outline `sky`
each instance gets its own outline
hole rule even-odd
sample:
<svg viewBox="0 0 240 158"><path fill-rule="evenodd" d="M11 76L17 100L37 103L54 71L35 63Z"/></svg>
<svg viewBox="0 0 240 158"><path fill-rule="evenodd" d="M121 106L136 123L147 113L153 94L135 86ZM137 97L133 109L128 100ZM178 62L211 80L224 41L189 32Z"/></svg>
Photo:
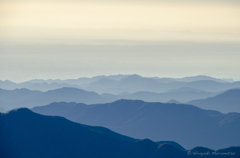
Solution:
<svg viewBox="0 0 240 158"><path fill-rule="evenodd" d="M179 77L199 75L208 75L221 78L232 78L240 81L240 4L239 0L136 0L52 0L0 0L0 80L9 80L17 82L21 82L35 78L48 79L58 79L77 78L87 76L123 74L138 74L144 76L173 77Z"/></svg>

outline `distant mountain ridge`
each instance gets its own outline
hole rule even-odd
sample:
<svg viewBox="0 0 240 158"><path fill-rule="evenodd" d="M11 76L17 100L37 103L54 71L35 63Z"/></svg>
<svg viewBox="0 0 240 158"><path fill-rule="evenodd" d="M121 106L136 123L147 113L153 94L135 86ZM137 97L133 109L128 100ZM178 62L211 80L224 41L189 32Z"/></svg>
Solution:
<svg viewBox="0 0 240 158"><path fill-rule="evenodd" d="M90 92L75 88L70 88L64 87L66 88L62 88L45 92L37 91L33 91L25 89L18 89L11 91L0 89L0 100L2 103L0 102L0 106L8 110L15 108L26 107L30 108L36 106L44 105L49 104L53 102L63 102L61 101L70 102L80 102L88 104L100 103L104 103L108 101L106 101L98 94L94 92Z"/></svg>
<svg viewBox="0 0 240 158"><path fill-rule="evenodd" d="M169 91L165 91L165 93L176 92L190 92L188 91L193 92L205 92L205 91L193 88L187 87L180 87L182 88L167 90Z"/></svg>
<svg viewBox="0 0 240 158"><path fill-rule="evenodd" d="M115 80L119 80L128 76L130 75L124 75L118 74L120 75L114 75L106 76L104 75L100 76L88 77L84 77L76 79L68 79L64 80L56 79L54 80L50 79L46 80L40 79L36 79L28 81L26 82L37 83L44 83L42 82L52 83L56 82L58 83L62 83L75 84L81 86L79 85L89 84L89 83L97 81L101 79L108 79Z"/></svg>
<svg viewBox="0 0 240 158"><path fill-rule="evenodd" d="M140 92L137 92L125 95L115 95L120 99L125 99L142 100L148 102L167 102L170 100L177 100L184 103L185 102L189 102L187 101L198 99L196 98L201 98L201 99L215 96L219 94L217 91L216 93L210 92L205 92L187 91L174 91L162 93L147 92L143 91L138 91Z"/></svg>
<svg viewBox="0 0 240 158"><path fill-rule="evenodd" d="M117 80L115 81L120 80L129 76L141 76L139 75L134 74L132 75L124 75L121 74L117 75L112 75L106 76L106 75L90 77L84 77L76 79L68 79L64 80L56 79L55 80L51 79L46 80L40 79L36 79L28 81L28 82L35 83L41 83L45 82L50 83L56 82L59 83L78 84L76 85L88 84L92 82L94 82L100 79L106 79ZM197 75L199 76L194 76L179 78L173 78L167 77L169 78L162 77L164 78L158 77L149 77L147 78L152 78L164 83L171 82L179 81L184 82L189 82L203 80L212 80L218 82L226 83L227 82L234 82L234 80L230 79L220 79L209 76L203 75Z"/></svg>
<svg viewBox="0 0 240 158"><path fill-rule="evenodd" d="M45 116L34 113L27 109L20 109L11 111L6 114L0 114L0 141L1 139L0 148L0 155L5 158L40 158L44 157L59 158L73 158L77 157L86 158L113 158L111 157L120 158L131 158L135 157L140 158L157 158L161 157L176 158L182 157L183 158L192 158L197 156L193 154L195 152L210 151L218 153L224 152L225 153L234 153L236 154L230 157L236 158L240 156L239 151L240 147L234 147L223 149L216 151L201 147L195 148L188 151L184 150L180 145L174 142L165 141L161 142L154 142L148 139L140 140L135 139L118 134L102 127L93 127L75 123L60 117ZM202 156L200 157L208 157L212 158L216 156L211 153L210 155ZM229 155L220 155L219 158L227 158Z"/></svg>
<svg viewBox="0 0 240 158"><path fill-rule="evenodd" d="M235 113L223 114L216 111L203 110L194 106L181 104L159 103L150 103L137 100L120 100L112 103L91 105L71 103L53 103L49 105L40 107L35 107L31 110L35 112L46 115L62 116L72 121L90 125L106 127L121 134L140 139L148 138L155 141L164 140L176 141L188 149L197 146L203 146L215 149L224 148L230 146L240 146L240 142L238 141L240 138L240 128L237 127L240 123L240 113Z"/></svg>
<svg viewBox="0 0 240 158"><path fill-rule="evenodd" d="M89 104L106 103L115 101L121 99L126 99L141 100L151 102L167 102L172 99L177 100L181 102L186 102L192 100L206 98L210 97L215 96L220 93L202 92L188 91L184 90L183 92L179 91L181 90L165 93L139 92L127 94L122 94L116 95L105 93L100 95L94 92L91 92L80 89L74 88L69 88L67 87L45 92L28 90L29 89L22 89L8 90L0 89L0 106L8 110L15 108L26 107L30 108L35 106L39 106L49 104L53 102L73 102Z"/></svg>
<svg viewBox="0 0 240 158"><path fill-rule="evenodd" d="M19 89L23 89L36 90L45 92L51 90L57 89L65 87L80 88L81 88L80 86L72 84L64 83L59 83L55 82L51 83L44 82L36 83L26 82L20 83L16 83L9 81L1 81L0 79L0 88L3 89L10 90Z"/></svg>
<svg viewBox="0 0 240 158"><path fill-rule="evenodd" d="M196 89L204 91L213 92L222 91L234 88L240 88L240 82L235 82L232 80L223 79L219 79L207 76L196 76L181 78L168 78L148 77L144 77L137 75L113 75L111 76L97 76L90 78L85 77L77 79L73 79L61 80L60 79L54 80L48 80L36 79L21 83L14 83L10 81L0 81L0 88L4 89L11 90L18 88L26 88L32 90L36 90L45 91L57 89L65 87L73 87L83 89L89 91L94 91L98 93L108 93L117 94L125 92L129 92L132 93L140 91L146 91L158 93L168 91L173 89L177 89L185 87Z"/></svg>
<svg viewBox="0 0 240 158"><path fill-rule="evenodd" d="M9 110L15 108L26 107L30 108L35 106L39 106L49 104L53 102L73 102L89 104L106 103L112 102L121 99L142 100L148 102L168 102L171 100L176 100L182 103L187 102L187 104L192 104L201 108L205 109L209 109L216 110L223 112L240 112L239 107L238 101L239 95L232 95L232 100L220 102L222 106L214 106L213 108L206 106L202 106L197 104L195 105L195 101L189 102L190 101L198 99L203 99L213 97L221 94L219 93L203 92L187 91L184 87L184 91L176 90L164 93L143 92L129 93L116 95L105 93L100 95L94 92L91 92L80 89L74 88L70 88L67 87L45 92L28 90L29 89L22 89L8 90L0 89L0 107L5 108L3 109ZM235 106L225 106L230 102ZM234 99L237 102L233 103ZM223 107L225 107L225 111L224 111ZM203 105L208 105L207 103ZM222 93L229 92L227 91Z"/></svg>
<svg viewBox="0 0 240 158"><path fill-rule="evenodd" d="M177 81L190 82L204 80L211 80L213 81L225 83L230 82L234 82L234 80L230 79L223 79L225 78L221 79L216 78L209 76L203 75L200 75L196 76L186 77L180 78L176 78Z"/></svg>
<svg viewBox="0 0 240 158"><path fill-rule="evenodd" d="M107 81L103 84L96 81L86 85L82 85L82 89L87 90L94 91L101 94L102 93L106 93L117 94L125 92L132 93L138 92L141 91L145 91L157 93L162 93L170 90L177 89L185 88L194 89L199 91L214 92L224 91L230 89L236 88L240 88L240 82L231 82L233 83L227 82L228 83L223 82L219 82L212 80L199 80L190 82L176 81L175 80L171 82L161 82L159 81L155 78L145 78L138 75L132 75L127 77L126 77L118 81L113 81L109 80L109 85Z"/></svg>
<svg viewBox="0 0 240 158"><path fill-rule="evenodd" d="M233 89L228 91L227 91L216 96L204 99L198 100L194 100L187 103L188 104L194 105L196 106L204 109L217 110L224 113L232 112L236 112L240 113L240 89Z"/></svg>

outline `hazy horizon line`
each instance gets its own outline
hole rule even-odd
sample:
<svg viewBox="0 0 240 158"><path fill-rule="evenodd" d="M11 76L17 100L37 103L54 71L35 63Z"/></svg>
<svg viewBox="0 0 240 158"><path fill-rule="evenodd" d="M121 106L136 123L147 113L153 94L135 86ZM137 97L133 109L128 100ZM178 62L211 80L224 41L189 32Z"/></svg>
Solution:
<svg viewBox="0 0 240 158"><path fill-rule="evenodd" d="M202 75L204 74L197 75L181 76L175 76L177 77L169 76L152 76L148 75L132 74L110 74L108 75L98 75L86 76L82 76L75 78L36 78L26 79L21 81L17 81L13 79L0 79L0 81L8 81L16 83L21 83L28 82L32 80L42 80L46 81L51 80L62 80L60 81L69 80L76 80L81 78L85 78L92 79L90 78L105 76L105 77L116 76L120 75L127 76L137 75L142 77L145 78L162 78L179 79L191 77L197 77L201 76L215 78L215 79L232 80L234 82L240 81L240 78L225 77L217 77L213 75Z"/></svg>

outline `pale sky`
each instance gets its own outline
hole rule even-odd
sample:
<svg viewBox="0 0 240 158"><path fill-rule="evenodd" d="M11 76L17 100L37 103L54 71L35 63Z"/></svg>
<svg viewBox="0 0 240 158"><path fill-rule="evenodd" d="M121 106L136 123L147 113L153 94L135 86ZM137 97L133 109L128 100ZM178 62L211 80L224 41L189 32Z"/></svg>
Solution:
<svg viewBox="0 0 240 158"><path fill-rule="evenodd" d="M69 40L73 42L77 40L100 39L143 40L183 40L240 41L240 7L239 3L234 3L230 0L229 3L221 3L214 0L207 2L192 3L198 0L178 2L178 3L153 0L151 1L143 0L139 2L134 0L128 2L118 0L108 1L104 0L86 1L42 1L25 1L17 0L13 1L1 1L0 17L1 39L13 41L19 41L20 39L27 42L34 40L34 41L43 42L47 39L56 40L63 43Z"/></svg>
<svg viewBox="0 0 240 158"><path fill-rule="evenodd" d="M139 74L145 76L161 76L179 77L197 75L209 75L217 77L240 79L240 61L240 9L240 4L239 0L170 0L131 0L127 1L123 0L62 0L58 1L54 0L0 0L0 72L1 70L0 80L4 80L23 81L34 78L41 78L45 79L50 78L76 78L84 76L106 75L119 74Z"/></svg>

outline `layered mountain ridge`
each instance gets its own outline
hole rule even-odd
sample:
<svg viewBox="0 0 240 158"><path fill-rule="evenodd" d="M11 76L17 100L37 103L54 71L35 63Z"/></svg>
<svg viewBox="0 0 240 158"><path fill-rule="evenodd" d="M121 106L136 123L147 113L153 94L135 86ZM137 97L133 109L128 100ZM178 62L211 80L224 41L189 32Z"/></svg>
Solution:
<svg viewBox="0 0 240 158"><path fill-rule="evenodd" d="M143 158L149 157L150 158L166 157L171 158L184 157L188 158L197 157L193 154L204 150L211 150L210 154L205 157L215 157L214 153L233 153L233 158L238 157L240 147L233 147L216 151L205 148L197 148L187 151L178 144L174 142L154 142L148 139L141 140L135 139L118 134L102 127L96 127L88 126L72 122L61 117L44 116L34 113L27 109L22 108L4 114L0 114L0 131L1 129L0 138L1 141L0 146L0 156L6 158L22 158L20 157L31 158L33 157L38 158L44 157L61 158L69 157L70 158L76 157L89 158L110 158L114 157L119 158L123 157L130 158L134 157ZM217 157L227 158L230 155L221 155Z"/></svg>
<svg viewBox="0 0 240 158"><path fill-rule="evenodd" d="M89 125L106 127L121 134L140 139L148 138L155 141L163 140L176 141L188 149L197 146L203 146L215 149L223 148L231 146L239 146L240 132L238 126L240 123L240 113L233 113L223 114L217 111L204 110L191 105L164 103L153 103L136 100L119 100L114 102L105 104L95 104L91 105L72 103L67 103L63 102L59 103L53 103L46 106L36 107L32 109L35 112L45 115L62 116L72 121Z"/></svg>

